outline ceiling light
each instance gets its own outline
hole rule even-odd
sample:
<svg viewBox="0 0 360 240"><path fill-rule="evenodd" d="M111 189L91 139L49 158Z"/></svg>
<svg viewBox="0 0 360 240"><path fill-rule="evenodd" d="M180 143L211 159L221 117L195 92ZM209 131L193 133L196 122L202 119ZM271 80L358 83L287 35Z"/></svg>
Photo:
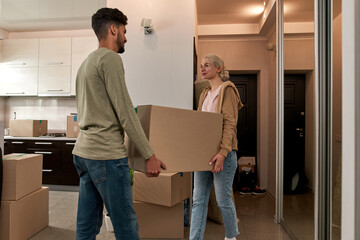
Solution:
<svg viewBox="0 0 360 240"><path fill-rule="evenodd" d="M263 13L265 8L262 6L256 6L258 7L254 7L250 9L250 12L254 15L258 15L262 13Z"/></svg>

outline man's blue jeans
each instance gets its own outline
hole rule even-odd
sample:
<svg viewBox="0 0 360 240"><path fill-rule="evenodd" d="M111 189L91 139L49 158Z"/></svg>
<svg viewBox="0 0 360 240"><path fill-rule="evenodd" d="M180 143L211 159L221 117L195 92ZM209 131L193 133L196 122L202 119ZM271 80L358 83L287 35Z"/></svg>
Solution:
<svg viewBox="0 0 360 240"><path fill-rule="evenodd" d="M80 177L79 194L77 218L76 240L95 240L97 235L100 231L102 225L103 215L103 205L104 203L110 216L114 229L115 236L117 240L123 239L130 240L138 240L138 228L136 215L133 206L130 173L128 163L128 158L112 160L93 160L87 159L74 155L74 163Z"/></svg>
<svg viewBox="0 0 360 240"><path fill-rule="evenodd" d="M225 229L225 236L229 238L235 237L239 234L235 207L232 198L232 191L233 181L237 165L237 160L236 151L231 151L224 160L223 170L218 173L213 173L209 171L195 172L194 175L194 180L193 201L190 232L190 240L199 240L203 239L206 223L208 207L208 202L213 181L217 203L221 211Z"/></svg>

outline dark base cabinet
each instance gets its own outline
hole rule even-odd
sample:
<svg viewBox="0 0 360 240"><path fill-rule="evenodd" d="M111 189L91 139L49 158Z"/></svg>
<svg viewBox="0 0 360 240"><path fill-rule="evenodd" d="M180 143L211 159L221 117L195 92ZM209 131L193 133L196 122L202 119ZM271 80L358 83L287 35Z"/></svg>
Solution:
<svg viewBox="0 0 360 240"><path fill-rule="evenodd" d="M49 141L41 139L42 140L6 140L7 151L9 151L5 154L14 153L28 153L43 154L43 184L66 185L79 185L79 177L73 164L72 151L76 141Z"/></svg>

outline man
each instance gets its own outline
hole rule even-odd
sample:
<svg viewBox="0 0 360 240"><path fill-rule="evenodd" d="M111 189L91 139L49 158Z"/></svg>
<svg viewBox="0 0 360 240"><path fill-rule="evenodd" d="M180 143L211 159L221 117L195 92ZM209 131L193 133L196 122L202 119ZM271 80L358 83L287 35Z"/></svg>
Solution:
<svg viewBox="0 0 360 240"><path fill-rule="evenodd" d="M124 52L124 46L127 40L125 36L126 30L127 18L119 9L101 8L92 17L92 27L99 41L99 48L90 54L79 68L76 81L77 107L80 131L73 153L75 166L79 174L80 179L76 239L80 240L84 239L89 240L95 239L101 228L103 213L103 203L105 204L113 225L116 238L129 240L138 239L138 228L136 215L133 208L128 160L124 143L124 131L129 136L141 154L147 161L146 165L148 177L157 177L162 169L166 169L165 164L155 157L138 119L126 87L122 60L119 54Z"/></svg>

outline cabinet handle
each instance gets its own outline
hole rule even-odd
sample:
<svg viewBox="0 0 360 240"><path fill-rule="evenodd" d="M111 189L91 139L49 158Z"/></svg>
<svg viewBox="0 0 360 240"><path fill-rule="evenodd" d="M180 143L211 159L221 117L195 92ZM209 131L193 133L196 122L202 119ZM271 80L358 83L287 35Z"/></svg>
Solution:
<svg viewBox="0 0 360 240"><path fill-rule="evenodd" d="M48 65L60 65L64 64L64 62L49 62Z"/></svg>
<svg viewBox="0 0 360 240"><path fill-rule="evenodd" d="M6 94L19 94L17 95L25 94L25 92L6 92Z"/></svg>
<svg viewBox="0 0 360 240"><path fill-rule="evenodd" d="M24 144L24 142L18 142L14 141L14 142L11 143L13 144Z"/></svg>
<svg viewBox="0 0 360 240"><path fill-rule="evenodd" d="M38 151L33 152L36 154L44 154L49 155L54 154L52 152L48 152Z"/></svg>
<svg viewBox="0 0 360 240"><path fill-rule="evenodd" d="M42 169L42 172L52 172L54 170L52 169Z"/></svg>
<svg viewBox="0 0 360 240"><path fill-rule="evenodd" d="M36 145L51 145L54 143L50 142L35 142Z"/></svg>
<svg viewBox="0 0 360 240"><path fill-rule="evenodd" d="M66 145L75 145L75 143L71 142L70 144L70 142L66 142Z"/></svg>
<svg viewBox="0 0 360 240"><path fill-rule="evenodd" d="M61 91L65 91L62 89L48 89L45 91L52 92L57 91L55 92Z"/></svg>
<svg viewBox="0 0 360 240"><path fill-rule="evenodd" d="M21 66L26 65L26 62L21 62L23 63L8 63L5 65L10 66Z"/></svg>

